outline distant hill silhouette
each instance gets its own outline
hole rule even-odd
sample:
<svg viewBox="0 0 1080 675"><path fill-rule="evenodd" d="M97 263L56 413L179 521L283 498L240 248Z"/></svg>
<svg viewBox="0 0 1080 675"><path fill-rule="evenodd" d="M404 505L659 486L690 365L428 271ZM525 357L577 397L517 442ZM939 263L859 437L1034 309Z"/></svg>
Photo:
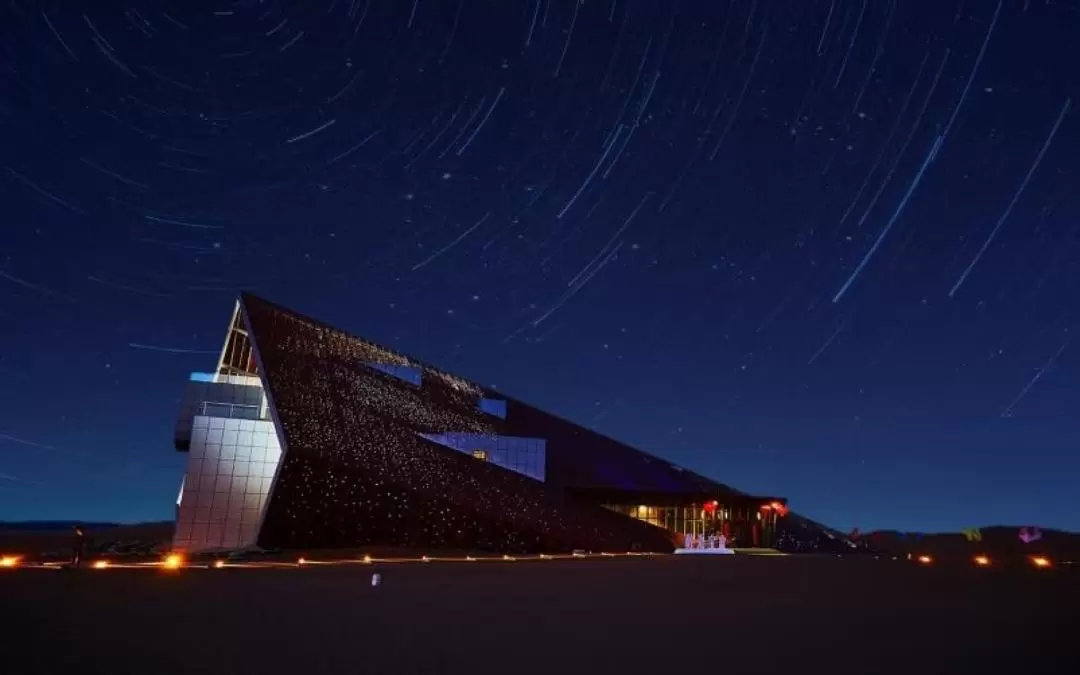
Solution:
<svg viewBox="0 0 1080 675"><path fill-rule="evenodd" d="M1048 557L1055 560L1067 560L1080 561L1080 533L1049 529L1041 529L1042 538L1025 544L1019 537L1019 526L997 526L978 528L981 539L971 541L962 533L902 533L895 531L879 531L864 533L860 536L860 542L880 551L896 554L930 555L942 559L985 555L991 558L1012 559L1035 555Z"/></svg>
<svg viewBox="0 0 1080 675"><path fill-rule="evenodd" d="M123 527L123 525L115 523L72 521L65 520L61 521L47 520L49 521L22 521L10 522L0 521L0 531L41 531L70 530L76 525L81 525L82 527L95 529L104 528L112 528Z"/></svg>
<svg viewBox="0 0 1080 675"><path fill-rule="evenodd" d="M129 524L75 521L22 521L18 522L0 522L0 553L35 554L43 552L69 550L73 541L72 527L77 524L83 527L89 541L99 543L126 541L137 541L167 544L171 541L174 524L170 521Z"/></svg>

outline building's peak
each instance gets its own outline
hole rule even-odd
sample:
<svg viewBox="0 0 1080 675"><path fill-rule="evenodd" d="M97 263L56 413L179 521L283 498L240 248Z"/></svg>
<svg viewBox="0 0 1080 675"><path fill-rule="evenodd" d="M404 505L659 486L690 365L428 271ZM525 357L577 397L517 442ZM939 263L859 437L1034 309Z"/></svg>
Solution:
<svg viewBox="0 0 1080 675"><path fill-rule="evenodd" d="M239 304L246 313L247 309L260 307L286 316L293 320L306 324L319 330L329 332L359 343L368 348L378 351L380 356L389 362L401 365L419 367L430 377L436 378L452 388L464 389L481 396L486 390L482 385L437 367L425 361L355 334L319 319L271 301L249 292L244 291L239 294Z"/></svg>

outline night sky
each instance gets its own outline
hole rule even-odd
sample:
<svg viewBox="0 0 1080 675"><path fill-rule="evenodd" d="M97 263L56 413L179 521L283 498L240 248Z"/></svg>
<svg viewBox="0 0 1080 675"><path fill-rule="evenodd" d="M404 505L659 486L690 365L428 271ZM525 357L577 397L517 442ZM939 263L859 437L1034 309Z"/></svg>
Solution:
<svg viewBox="0 0 1080 675"><path fill-rule="evenodd" d="M213 370L237 292L242 288L508 393L744 490L788 496L794 510L839 528L945 530L999 523L1080 529L1080 344L1070 343L1080 329L1080 5L1062 0L322 0L152 1L6 0L0 17L0 519L171 519L185 457L172 449L172 430L187 373Z"/></svg>

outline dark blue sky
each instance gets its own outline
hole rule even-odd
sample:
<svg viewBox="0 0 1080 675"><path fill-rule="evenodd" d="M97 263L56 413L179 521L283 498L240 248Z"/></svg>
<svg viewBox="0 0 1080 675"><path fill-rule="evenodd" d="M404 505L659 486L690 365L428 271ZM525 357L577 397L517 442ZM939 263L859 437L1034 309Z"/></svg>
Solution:
<svg viewBox="0 0 1080 675"><path fill-rule="evenodd" d="M184 458L171 450L171 432L187 372L213 369L237 290L246 289L507 392L745 490L787 496L796 510L840 528L951 529L997 523L1080 529L1080 387L1080 325L1080 114L1080 8L1062 0L998 1L770 0L338 0L203 2L10 1L0 15L0 518L150 519L171 517Z"/></svg>

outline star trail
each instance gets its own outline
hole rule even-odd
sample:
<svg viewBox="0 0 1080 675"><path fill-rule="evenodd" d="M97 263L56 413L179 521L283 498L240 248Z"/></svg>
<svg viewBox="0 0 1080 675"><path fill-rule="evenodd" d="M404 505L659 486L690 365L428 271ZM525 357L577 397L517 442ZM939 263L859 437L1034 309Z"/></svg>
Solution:
<svg viewBox="0 0 1080 675"><path fill-rule="evenodd" d="M1080 470L1080 362L1074 341L1080 303L1080 121L1077 117L1080 7L1065 0L904 2L896 0L309 0L125 1L106 3L13 0L0 7L0 387L0 517L130 520L170 518L183 459L171 451L171 432L187 372L213 368L237 291L250 290L744 489L789 496L793 509L840 528L959 529L998 524L1080 528L1073 476Z"/></svg>

